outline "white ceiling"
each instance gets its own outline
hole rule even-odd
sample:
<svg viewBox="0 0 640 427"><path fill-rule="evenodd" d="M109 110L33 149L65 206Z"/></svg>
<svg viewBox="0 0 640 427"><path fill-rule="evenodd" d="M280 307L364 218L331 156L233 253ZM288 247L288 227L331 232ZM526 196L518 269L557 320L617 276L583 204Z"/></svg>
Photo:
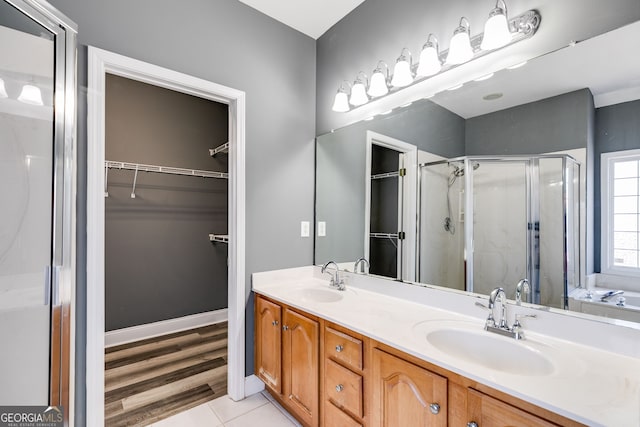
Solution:
<svg viewBox="0 0 640 427"><path fill-rule="evenodd" d="M291 27L315 39L319 38L323 34L331 27L365 0L238 0L243 3Z"/></svg>

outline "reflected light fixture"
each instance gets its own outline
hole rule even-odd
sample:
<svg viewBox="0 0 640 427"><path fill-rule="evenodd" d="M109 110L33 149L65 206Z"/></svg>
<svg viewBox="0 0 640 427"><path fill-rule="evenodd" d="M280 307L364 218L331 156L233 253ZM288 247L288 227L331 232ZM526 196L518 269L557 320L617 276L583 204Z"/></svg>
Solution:
<svg viewBox="0 0 640 427"><path fill-rule="evenodd" d="M497 0L495 8L490 12L489 17L485 24L482 41L480 46L482 50L491 50L500 48L508 44L512 38L507 17L507 7L504 0Z"/></svg>
<svg viewBox="0 0 640 427"><path fill-rule="evenodd" d="M475 79L474 81L479 82L487 80L493 77L495 73L490 73Z"/></svg>
<svg viewBox="0 0 640 427"><path fill-rule="evenodd" d="M426 42L423 47L419 60L419 65L416 72L417 76L426 77L436 74L441 71L442 65L439 56L439 50L438 41L434 34L429 34Z"/></svg>
<svg viewBox="0 0 640 427"><path fill-rule="evenodd" d="M459 26L454 30L454 34L451 40L447 57L445 63L448 65L456 65L464 63L473 58L474 54L470 40L470 25L468 20L462 16Z"/></svg>
<svg viewBox="0 0 640 427"><path fill-rule="evenodd" d="M394 69L393 76L391 81L391 85L395 87L402 87L410 85L414 79L411 68L412 66L412 57L411 53L407 48L403 48L400 55L397 60ZM406 52L408 56L404 53Z"/></svg>
<svg viewBox="0 0 640 427"><path fill-rule="evenodd" d="M335 96L334 103L331 109L336 112L346 112L350 110L348 96L348 88L344 86L346 84L350 89L351 85L348 81L344 81L339 88Z"/></svg>
<svg viewBox="0 0 640 427"><path fill-rule="evenodd" d="M20 94L17 99L22 102L31 105L36 105L40 106L44 105L42 98L41 90L36 86L29 84L24 85Z"/></svg>
<svg viewBox="0 0 640 427"><path fill-rule="evenodd" d="M1 77L0 80L0 98L8 98L8 94L7 94L4 80Z"/></svg>
<svg viewBox="0 0 640 427"><path fill-rule="evenodd" d="M360 71L356 77L351 89L351 95L349 100L350 104L354 106L358 106L366 104L369 100L366 91L366 87L368 84L368 77L364 72Z"/></svg>
<svg viewBox="0 0 640 427"><path fill-rule="evenodd" d="M378 62L378 63L371 77L369 88L367 92L369 96L373 97L377 97L385 95L389 92L388 82L389 78L389 70L388 65L382 60ZM382 66L384 66L385 71L383 72Z"/></svg>
<svg viewBox="0 0 640 427"><path fill-rule="evenodd" d="M519 63L518 63L514 65L507 67L507 69L512 70L522 67L527 64L528 61L524 61Z"/></svg>

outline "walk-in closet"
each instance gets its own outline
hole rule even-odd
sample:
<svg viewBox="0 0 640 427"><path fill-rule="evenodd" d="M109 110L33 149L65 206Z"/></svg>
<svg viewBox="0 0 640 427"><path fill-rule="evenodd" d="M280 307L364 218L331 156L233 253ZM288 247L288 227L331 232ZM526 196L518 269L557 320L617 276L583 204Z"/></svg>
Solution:
<svg viewBox="0 0 640 427"><path fill-rule="evenodd" d="M148 424L226 394L227 388L228 218L229 183L228 168L229 113L228 105L107 73L105 97L105 340L105 420L107 426L130 425L132 421Z"/></svg>

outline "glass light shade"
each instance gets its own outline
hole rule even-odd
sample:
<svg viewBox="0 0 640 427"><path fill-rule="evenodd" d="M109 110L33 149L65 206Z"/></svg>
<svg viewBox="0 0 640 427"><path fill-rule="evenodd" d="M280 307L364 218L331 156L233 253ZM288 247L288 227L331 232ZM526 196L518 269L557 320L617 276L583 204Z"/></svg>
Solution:
<svg viewBox="0 0 640 427"><path fill-rule="evenodd" d="M368 103L369 99L366 93L365 85L361 82L356 82L353 86L351 90L351 94L349 102L354 106L358 106Z"/></svg>
<svg viewBox="0 0 640 427"><path fill-rule="evenodd" d="M395 87L402 87L410 85L413 81L413 77L410 68L410 63L406 60L398 60L395 65L391 85Z"/></svg>
<svg viewBox="0 0 640 427"><path fill-rule="evenodd" d="M343 91L338 91L335 97L334 102L332 109L333 111L338 112L346 112L350 110L347 94Z"/></svg>
<svg viewBox="0 0 640 427"><path fill-rule="evenodd" d="M464 63L473 58L473 51L470 42L469 33L465 30L460 32L461 26L454 34L451 40L447 57L446 63L450 65L455 65Z"/></svg>
<svg viewBox="0 0 640 427"><path fill-rule="evenodd" d="M0 78L0 98L8 98L8 95L6 91L5 84L4 80Z"/></svg>
<svg viewBox="0 0 640 427"><path fill-rule="evenodd" d="M486 50L490 50L497 49L506 45L510 42L512 38L506 16L501 9L495 9L485 24L483 38L481 44L481 49Z"/></svg>
<svg viewBox="0 0 640 427"><path fill-rule="evenodd" d="M422 51L420 55L419 65L417 71L417 76L425 76L423 77L434 75L440 72L442 65L439 58L437 50L434 46L426 46Z"/></svg>
<svg viewBox="0 0 640 427"><path fill-rule="evenodd" d="M385 95L390 91L387 85L386 78L382 71L378 71L373 73L370 80L370 84L367 94L373 97L377 97Z"/></svg>
<svg viewBox="0 0 640 427"><path fill-rule="evenodd" d="M27 104L34 105L40 105L40 106L44 105L43 102L41 92L39 88L35 86L27 84L23 86L21 93L17 99L22 102Z"/></svg>

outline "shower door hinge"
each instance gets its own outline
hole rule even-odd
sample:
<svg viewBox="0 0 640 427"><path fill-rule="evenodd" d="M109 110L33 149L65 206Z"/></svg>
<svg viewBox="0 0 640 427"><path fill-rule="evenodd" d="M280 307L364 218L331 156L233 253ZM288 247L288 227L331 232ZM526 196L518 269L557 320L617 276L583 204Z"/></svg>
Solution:
<svg viewBox="0 0 640 427"><path fill-rule="evenodd" d="M398 240L404 240L405 238L405 232L401 231L398 234Z"/></svg>
<svg viewBox="0 0 640 427"><path fill-rule="evenodd" d="M406 168L401 168L398 172L398 174L401 178L402 177L406 176Z"/></svg>

